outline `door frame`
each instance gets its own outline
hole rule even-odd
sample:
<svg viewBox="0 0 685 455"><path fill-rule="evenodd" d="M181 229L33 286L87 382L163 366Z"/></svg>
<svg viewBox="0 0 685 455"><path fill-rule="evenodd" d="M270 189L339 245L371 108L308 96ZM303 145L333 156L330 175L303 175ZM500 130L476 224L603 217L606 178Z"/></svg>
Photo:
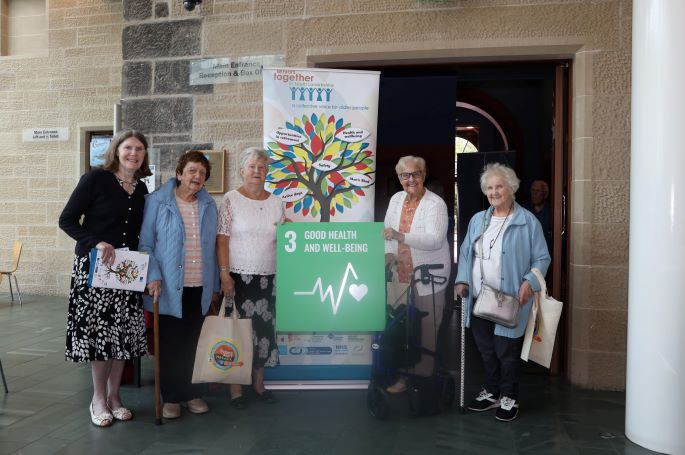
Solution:
<svg viewBox="0 0 685 455"><path fill-rule="evenodd" d="M398 58L399 52L382 54L311 55L306 58L311 67L368 70L382 70L409 68L416 69L424 68L455 67L465 65L488 66L512 63L519 65L548 63L557 65L555 70L554 141L552 164L552 179L550 191L550 201L553 211L553 261L551 267L554 278L550 291L552 295L566 302L557 334L557 340L563 340L563 345L556 343L550 373L554 375L563 374L567 377L570 373L571 327L571 319L572 307L570 275L570 222L572 163L572 116L573 62L578 46L560 46L559 52L537 56L514 57L509 56L489 57L453 57L433 59L417 55L415 51L409 59ZM562 257L564 246L566 254Z"/></svg>

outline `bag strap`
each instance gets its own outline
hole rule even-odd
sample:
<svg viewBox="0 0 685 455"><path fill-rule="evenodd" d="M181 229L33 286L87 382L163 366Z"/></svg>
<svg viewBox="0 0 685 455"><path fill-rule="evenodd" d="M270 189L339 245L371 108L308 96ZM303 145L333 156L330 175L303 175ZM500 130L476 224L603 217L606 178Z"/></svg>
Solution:
<svg viewBox="0 0 685 455"><path fill-rule="evenodd" d="M225 298L222 301L221 307L219 311L219 316L221 317L225 317L226 306L230 305L232 309L231 316L232 319L239 319L238 314L237 308L236 307L234 298L223 297Z"/></svg>
<svg viewBox="0 0 685 455"><path fill-rule="evenodd" d="M531 271L536 277L537 278L540 285L540 293L543 294L548 297L549 295L547 291L547 288L545 279L540 270L536 268L532 268Z"/></svg>
<svg viewBox="0 0 685 455"><path fill-rule="evenodd" d="M484 252L483 239L486 227L487 212L483 217L483 221L482 225L481 234L479 238L480 253L479 258L481 277L481 290L484 282L484 275L483 260Z"/></svg>
<svg viewBox="0 0 685 455"><path fill-rule="evenodd" d="M483 218L483 222L481 232L479 239L480 251L479 259L481 276L481 290L484 285L484 272L483 263L484 249L483 242L484 234L486 229L487 211ZM500 292L500 289L495 289L499 292ZM504 222L506 223L506 218Z"/></svg>

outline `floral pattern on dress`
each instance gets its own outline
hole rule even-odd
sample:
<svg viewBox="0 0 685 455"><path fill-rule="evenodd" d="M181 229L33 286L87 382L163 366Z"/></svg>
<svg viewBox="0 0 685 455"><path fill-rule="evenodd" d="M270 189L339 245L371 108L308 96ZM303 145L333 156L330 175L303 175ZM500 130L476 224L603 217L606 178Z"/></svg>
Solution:
<svg viewBox="0 0 685 455"><path fill-rule="evenodd" d="M67 321L65 359L76 362L101 361L111 359L127 360L144 355L147 351L147 341L143 313L141 294L137 292L102 288L92 288L88 286L88 274L90 262L89 255L75 255L72 273L72 281L69 299Z"/></svg>
<svg viewBox="0 0 685 455"><path fill-rule="evenodd" d="M254 345L253 368L274 367L279 364L279 356L275 333L275 275L254 275L231 273L235 283L235 299L236 307L241 318L251 318L253 327L253 341Z"/></svg>

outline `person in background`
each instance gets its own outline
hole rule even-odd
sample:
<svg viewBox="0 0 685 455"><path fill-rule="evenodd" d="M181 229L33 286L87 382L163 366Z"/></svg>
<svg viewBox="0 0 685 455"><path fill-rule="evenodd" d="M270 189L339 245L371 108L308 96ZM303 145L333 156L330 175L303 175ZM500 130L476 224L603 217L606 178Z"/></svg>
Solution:
<svg viewBox="0 0 685 455"><path fill-rule="evenodd" d="M552 218L551 209L548 200L549 192L549 188L546 182L542 180L536 180L531 184L530 191L530 201L523 204L523 208L528 210L535 215L541 224L547 245L548 250L551 255L552 247Z"/></svg>
<svg viewBox="0 0 685 455"><path fill-rule="evenodd" d="M203 186L210 176L211 164L201 151L188 151L179 158L176 168L176 175L146 198L144 217L140 239L140 250L150 254L147 289L150 296L145 297L145 308L152 312L152 298L159 297L159 347L161 392L164 402L162 413L164 418L171 419L181 417L181 404L185 404L190 412L196 414L206 413L209 409L207 404L201 397L205 386L192 383L195 354L205 315L209 309L214 293L218 293L219 287L215 247L217 216L216 203Z"/></svg>
<svg viewBox="0 0 685 455"><path fill-rule="evenodd" d="M537 268L544 276L550 263L550 259L540 223L533 215L515 202L514 197L520 182L512 169L499 163L491 163L485 167L480 179L481 190L487 197L491 207L474 215L470 221L467 232L459 251L458 270L455 282L455 294L462 297L465 307L465 325L469 327L482 358L484 375L480 393L468 406L469 410L480 412L496 408L496 420L511 421L517 417L519 405L518 398L522 341L528 320L534 292L540 291L540 284L530 269ZM506 294L518 296L520 307L516 327L509 328L472 315L472 309L481 289L481 280ZM481 258L483 273L481 277Z"/></svg>
<svg viewBox="0 0 685 455"><path fill-rule="evenodd" d="M240 318L252 318L254 335L253 373L252 378L254 391L260 400L267 403L275 403L274 393L264 387L264 367L276 367L280 363L275 335L275 283L276 261L276 233L277 225L286 221L282 201L264 189L269 157L261 148L249 147L240 153L240 174L244 182L238 189L227 192L219 209L219 224L217 240L217 248L222 290L225 297L234 301L233 311L238 310ZM247 404L240 384L231 384L231 404L238 409L244 409Z"/></svg>
<svg viewBox="0 0 685 455"><path fill-rule="evenodd" d="M421 319L421 346L434 354L422 353L419 361L413 368L413 374L426 377L433 375L437 350L436 339L445 304L446 280L450 273L450 258L449 245L447 241L448 217L447 207L442 198L424 187L424 183L427 175L425 159L413 156L403 156L398 162L395 169L403 190L395 194L391 199L385 216L383 233L385 241L386 267L397 265L399 283L410 283L416 266L431 264L441 264L443 268L430 271L433 274L445 278L445 283L435 285L435 296L431 284L417 283L415 307L426 315ZM396 383L385 389L391 393L401 393L407 389L407 378L401 374Z"/></svg>
<svg viewBox="0 0 685 455"><path fill-rule="evenodd" d="M106 265L114 264L117 249L137 250L139 233L143 216L144 198L148 191L141 179L151 174L148 163L146 138L137 131L122 131L114 136L105 155L105 165L83 175L70 197L59 218L59 227L76 241L67 319L65 356L67 360L91 363L93 394L89 407L91 422L98 427L109 427L115 420L126 421L133 418L133 413L121 403L120 386L125 361L145 354L147 350L141 293L130 291L102 288L93 288L88 285L91 249L97 249Z"/></svg>

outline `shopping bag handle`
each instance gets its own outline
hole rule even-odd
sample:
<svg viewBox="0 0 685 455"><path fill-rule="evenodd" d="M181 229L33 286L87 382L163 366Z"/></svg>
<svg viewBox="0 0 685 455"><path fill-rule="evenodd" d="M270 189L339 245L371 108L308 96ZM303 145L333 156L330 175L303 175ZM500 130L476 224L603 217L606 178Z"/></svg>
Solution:
<svg viewBox="0 0 685 455"><path fill-rule="evenodd" d="M220 306L218 317L226 317L226 308L229 303L232 308L232 312L231 317L234 319L239 319L234 297L228 297L224 296L222 300L221 307Z"/></svg>

